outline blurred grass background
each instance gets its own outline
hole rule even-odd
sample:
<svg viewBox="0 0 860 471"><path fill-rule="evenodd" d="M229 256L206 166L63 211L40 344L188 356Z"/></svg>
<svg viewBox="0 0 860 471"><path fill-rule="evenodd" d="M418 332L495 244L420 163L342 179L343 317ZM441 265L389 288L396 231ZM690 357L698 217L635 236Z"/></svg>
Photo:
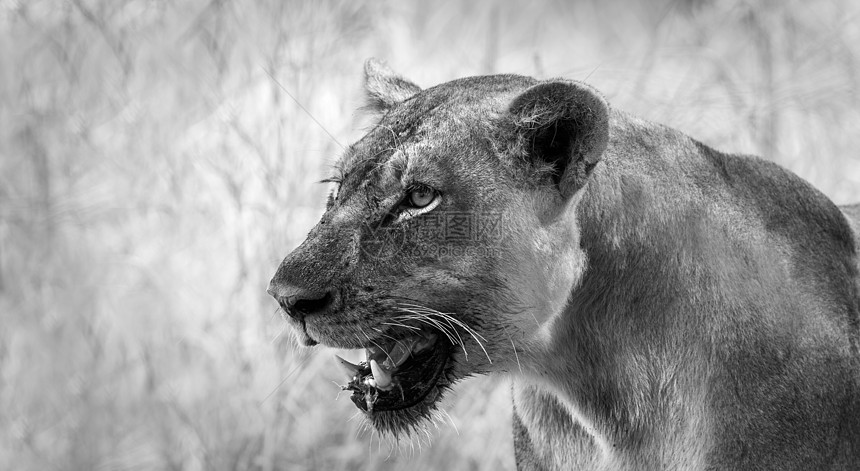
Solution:
<svg viewBox="0 0 860 471"><path fill-rule="evenodd" d="M327 187L312 183L326 176L342 145L359 137L367 121L354 111L362 104L362 60L375 55L424 87L461 76L501 72L585 80L602 90L616 107L680 129L723 150L761 154L792 169L840 203L860 199L858 71L860 64L860 3L850 0L803 1L605 0L508 2L230 1L0 0L0 470L46 470L513 469L507 380L471 379L447 400L450 420L426 437L392 449L387 441L360 431L354 407L344 396L336 401L341 373L334 368L330 350L297 348L264 290L279 261L302 240L322 211Z"/></svg>

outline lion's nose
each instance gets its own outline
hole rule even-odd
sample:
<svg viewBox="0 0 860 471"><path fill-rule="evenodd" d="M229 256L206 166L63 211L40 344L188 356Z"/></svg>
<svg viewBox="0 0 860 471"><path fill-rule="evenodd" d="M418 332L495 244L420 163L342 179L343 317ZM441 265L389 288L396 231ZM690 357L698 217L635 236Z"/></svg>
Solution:
<svg viewBox="0 0 860 471"><path fill-rule="evenodd" d="M334 297L331 291L318 291L292 286L287 286L277 283L273 280L267 289L267 293L274 297L286 313L291 317L295 319L300 320L307 316L312 315L324 314L329 310L333 302Z"/></svg>

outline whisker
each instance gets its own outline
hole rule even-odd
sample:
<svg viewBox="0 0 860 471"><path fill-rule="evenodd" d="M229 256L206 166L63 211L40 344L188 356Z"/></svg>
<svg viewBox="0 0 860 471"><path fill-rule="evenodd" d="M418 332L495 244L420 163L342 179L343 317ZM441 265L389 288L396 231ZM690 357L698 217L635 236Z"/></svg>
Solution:
<svg viewBox="0 0 860 471"><path fill-rule="evenodd" d="M414 313L413 311L403 310L411 315L402 315L397 317L402 319L419 321L437 328L443 332L448 338L452 343L456 343L449 331L443 326L434 320L429 318L430 317L424 314Z"/></svg>
<svg viewBox="0 0 860 471"><path fill-rule="evenodd" d="M528 311L535 322L537 327L539 328L541 327L540 323L535 316L532 309L528 310Z"/></svg>
<svg viewBox="0 0 860 471"><path fill-rule="evenodd" d="M520 373L523 374L523 371L522 366L519 359L517 350L514 342L513 339L505 327L503 325L503 329L510 340L515 357Z"/></svg>
<svg viewBox="0 0 860 471"><path fill-rule="evenodd" d="M273 344L287 331L288 325L286 324L284 324L283 328L279 331L277 335L269 342Z"/></svg>
<svg viewBox="0 0 860 471"><path fill-rule="evenodd" d="M431 318L427 315L421 314L414 314L408 317L409 319L414 320L425 323L432 326L436 328L445 334L449 341L453 344L458 344L462 345L462 342L458 342L445 326L441 324L437 321Z"/></svg>
<svg viewBox="0 0 860 471"><path fill-rule="evenodd" d="M418 320L429 319L433 316L443 319L452 329L459 338L457 330L454 325L459 326L469 334L481 348L489 362L492 364L492 360L487 351L483 343L487 340L472 328L460 320L447 313L445 313L416 304L408 303L398 303L397 307L406 312L421 316ZM464 344L461 337L459 342L456 342L446 333L452 343L459 343L463 348L467 356ZM441 329L438 321L433 321L433 325Z"/></svg>
<svg viewBox="0 0 860 471"><path fill-rule="evenodd" d="M465 347L465 343L459 333L454 326L449 320L442 316L442 320L447 322L451 329L457 337L459 344L463 350L466 361L468 361L468 353ZM437 314L428 314L428 318Z"/></svg>
<svg viewBox="0 0 860 471"><path fill-rule="evenodd" d="M393 364L394 360L390 357L388 351L383 348L374 340L369 337L364 331L360 329L360 330L365 336L368 340L371 343L375 346L386 355L386 356ZM370 361L368 358L368 363L369 365Z"/></svg>
<svg viewBox="0 0 860 471"><path fill-rule="evenodd" d="M492 361L483 343L486 342L486 339L473 329L456 319L452 318L448 316L453 322L461 327L472 337L482 350L490 363L492 364ZM443 313L438 313L441 315Z"/></svg>
<svg viewBox="0 0 860 471"><path fill-rule="evenodd" d="M454 325L451 321L451 319L445 316L439 315L442 313L434 313L429 315L431 316L435 315L441 317L444 321L448 323L452 330L457 336L459 343L463 349L467 362L468 360L468 354L465 348L465 343Z"/></svg>
<svg viewBox="0 0 860 471"><path fill-rule="evenodd" d="M481 338L481 340L486 341L486 339L460 320L455 318L451 314L438 311L423 306L404 304L404 306L418 310L422 310L430 314L441 316L449 319L464 329L474 334Z"/></svg>
<svg viewBox="0 0 860 471"><path fill-rule="evenodd" d="M387 457L385 459L386 461L390 459L395 451L399 451L399 443L395 444L393 443L389 443L389 449Z"/></svg>
<svg viewBox="0 0 860 471"><path fill-rule="evenodd" d="M493 363L488 353L483 344L487 340L473 329L461 321L455 318L448 314L437 311L433 311L432 315L435 315L443 318L450 322L452 322L457 325L464 329L476 342L480 346L484 353L490 363Z"/></svg>
<svg viewBox="0 0 860 471"><path fill-rule="evenodd" d="M306 365L304 361L301 361L289 371L278 384L260 403L262 405L283 386L290 377L302 367Z"/></svg>
<svg viewBox="0 0 860 471"><path fill-rule="evenodd" d="M363 343L361 339L356 332L352 332L352 335L356 338L358 346L359 345L361 345Z"/></svg>
<svg viewBox="0 0 860 471"><path fill-rule="evenodd" d="M384 333L380 333L380 335L389 339L395 342L396 343L400 343L400 340L395 338L390 335Z"/></svg>
<svg viewBox="0 0 860 471"><path fill-rule="evenodd" d="M392 322L392 320L388 320L390 321L384 322L381 324L395 327L399 327L408 329L416 331L421 331L420 327L414 326L409 325L398 322Z"/></svg>
<svg viewBox="0 0 860 471"><path fill-rule="evenodd" d="M414 320L433 326L442 331L451 342L455 344L460 343L455 340L454 335L448 328L429 316L424 314L414 314L410 317Z"/></svg>

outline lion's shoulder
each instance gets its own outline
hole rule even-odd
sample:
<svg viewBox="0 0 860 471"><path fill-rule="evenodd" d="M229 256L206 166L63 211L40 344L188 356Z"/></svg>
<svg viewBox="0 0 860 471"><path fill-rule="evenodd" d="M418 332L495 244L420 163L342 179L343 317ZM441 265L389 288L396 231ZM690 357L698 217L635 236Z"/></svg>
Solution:
<svg viewBox="0 0 860 471"><path fill-rule="evenodd" d="M676 222L673 227L657 227L654 235L668 236L664 230L690 231L686 223L714 225L700 230L720 230L709 235L709 240L746 236L748 242L752 239L769 240L765 247L776 241L796 266L804 268L797 273L812 280L826 279L822 286L839 286L831 296L846 292L844 284L858 275L846 267L846 261L854 260L858 249L857 235L858 205L840 209L824 194L790 171L774 163L758 157L721 152L674 129L635 118L613 110L610 145L612 149L605 160L607 168L596 176L590 201L596 229L604 230L598 219L614 212L625 221L630 232L647 235L653 220ZM618 209L606 209L611 205Z"/></svg>

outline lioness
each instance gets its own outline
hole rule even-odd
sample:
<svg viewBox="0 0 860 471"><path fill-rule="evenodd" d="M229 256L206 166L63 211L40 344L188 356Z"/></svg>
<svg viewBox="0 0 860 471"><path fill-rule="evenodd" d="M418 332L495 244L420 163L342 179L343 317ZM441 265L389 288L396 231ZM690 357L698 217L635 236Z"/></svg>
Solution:
<svg viewBox="0 0 860 471"><path fill-rule="evenodd" d="M373 60L366 63L366 85L372 109L381 115L372 130L345 151L331 180L338 185L321 219L302 244L285 258L268 287L304 344L366 350L366 361L356 365L342 359L353 400L378 430L397 435L409 432L432 414L447 389L466 376L502 372L513 379L515 457L519 469L682 470L715 469L860 469L860 281L858 259L860 207L838 207L797 176L764 159L723 154L672 129L644 121L611 108L598 92L581 82L500 75L459 79L424 90Z"/></svg>

